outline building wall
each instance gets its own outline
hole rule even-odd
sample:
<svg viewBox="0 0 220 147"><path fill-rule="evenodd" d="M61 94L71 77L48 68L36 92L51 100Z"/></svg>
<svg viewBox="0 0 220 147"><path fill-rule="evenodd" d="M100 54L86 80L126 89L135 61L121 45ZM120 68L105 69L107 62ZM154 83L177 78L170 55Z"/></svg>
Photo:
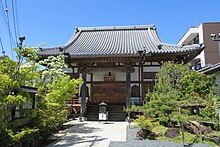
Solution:
<svg viewBox="0 0 220 147"><path fill-rule="evenodd" d="M134 72L131 73L131 95L133 91L133 87L137 86L139 90L135 89L138 90L135 92L140 94L139 95L131 96L131 100L134 102L138 102L140 98L140 97L144 98L144 96L147 92L152 91L153 87L155 83L155 74L159 71L160 67L161 66L151 66L147 65L142 68L140 68L140 72L142 72L142 76L141 74L139 79L139 67L132 67L135 69ZM122 70L124 70L125 69L115 68L97 68L95 69L91 69L93 70L89 72L91 73L87 73L87 80L86 78L87 83L86 85L88 88L88 95L86 99L90 100L88 101L93 101L93 95L91 90L93 84L97 85L98 83L96 82L100 82L100 84L104 86L105 85L109 83L108 81L104 82L104 77L109 74L110 71L112 76L113 75L115 78L116 83L119 82L121 82L125 84L126 80L126 72ZM81 98L79 94L79 101L79 103ZM81 73L80 75L79 73L79 77L82 77ZM104 96L103 94L103 97L107 97L106 95ZM140 84L139 82L140 79ZM80 94L81 92L78 93Z"/></svg>
<svg viewBox="0 0 220 147"><path fill-rule="evenodd" d="M178 45L184 45L199 44L203 43L206 47L196 58L191 61L192 65L199 63L198 62L198 60L203 68L206 64L212 63L210 64L215 64L219 62L220 62L220 54L219 50L220 48L218 45L218 41L212 41L210 35L212 34L216 34L217 36L220 32L220 22L211 22L207 23L202 23L197 27L191 27L184 35L180 40L178 43ZM194 40L196 40L197 37L199 39L198 42Z"/></svg>
<svg viewBox="0 0 220 147"><path fill-rule="evenodd" d="M204 23L202 24L203 30L203 37L204 43L206 46L205 50L204 48L205 60L205 64L212 63L210 64L215 64L219 62L220 62L220 50L219 52L220 47L218 45L218 41L212 41L210 35L212 34L216 34L217 39L219 37L217 37L220 32L220 22L215 22L217 23Z"/></svg>
<svg viewBox="0 0 220 147"><path fill-rule="evenodd" d="M134 81L139 81L139 80L138 76L139 78L138 73L138 67L135 67L135 72L131 73L131 80Z"/></svg>
<svg viewBox="0 0 220 147"><path fill-rule="evenodd" d="M123 71L123 72L119 70L109 69L97 69L94 71L92 71L93 77L93 81L104 81L104 78L106 74L107 76L110 71L111 73L111 74L115 76L115 81L126 81L126 72ZM145 66L147 67L143 67L143 72L146 73L158 72L160 68L159 66ZM139 78L138 67L134 67L135 71L131 73L131 82L137 83L139 80ZM91 78L89 74L87 74L87 81L90 81Z"/></svg>
<svg viewBox="0 0 220 147"><path fill-rule="evenodd" d="M97 69L97 70L92 72L93 74L93 81L104 81L104 78L106 74L107 76L110 71L111 73L111 74L115 76L115 81L126 81L126 74L125 72L121 72L113 69L100 69L102 70Z"/></svg>

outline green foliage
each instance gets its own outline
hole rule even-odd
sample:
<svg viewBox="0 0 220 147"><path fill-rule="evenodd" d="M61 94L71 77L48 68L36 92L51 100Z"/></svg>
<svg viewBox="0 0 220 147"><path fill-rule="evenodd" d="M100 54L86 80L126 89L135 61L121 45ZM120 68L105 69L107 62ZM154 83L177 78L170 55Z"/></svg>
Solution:
<svg viewBox="0 0 220 147"><path fill-rule="evenodd" d="M48 93L46 95L46 100L50 103L58 103L62 105L66 102L64 101L74 96L78 91L79 86L82 82L82 80L81 79L77 80L73 79L71 80L69 76L64 76L66 77L54 79L52 83L47 84L48 89Z"/></svg>
<svg viewBox="0 0 220 147"><path fill-rule="evenodd" d="M65 122L67 117L66 116L67 112L66 111L62 106L56 105L52 105L48 104L46 108L42 109L38 109L38 113L37 111L38 117L38 127L44 127L46 126L51 128L56 127L61 124Z"/></svg>
<svg viewBox="0 0 220 147"><path fill-rule="evenodd" d="M194 71L189 70L189 67L181 64L174 64L170 62L166 62L168 63L164 63L157 75L158 81L154 88L154 91L146 95L147 99L151 100L145 104L144 108L146 108L146 116L147 116L159 119L160 123L166 125L171 126L177 124L179 121L184 122L188 120L210 120L216 117L216 113L217 105L215 105L219 103L219 98L216 94L216 90L215 77L214 75L207 75ZM206 108L198 110L195 114L193 107L186 107L182 108L182 105L188 104L204 104ZM179 107L181 107L181 114L179 114Z"/></svg>
<svg viewBox="0 0 220 147"><path fill-rule="evenodd" d="M169 91L171 92L163 93L152 93L150 102L146 104L146 114L149 114L147 115L155 118L159 118L160 122L169 122L173 121L174 117L171 116L176 112L177 108L176 104L178 103L176 91Z"/></svg>
<svg viewBox="0 0 220 147"><path fill-rule="evenodd" d="M12 82L14 81L6 74L0 73L0 103L3 102L5 97L7 97L7 95L11 93L12 89L14 89L16 87L17 83L16 82Z"/></svg>
<svg viewBox="0 0 220 147"><path fill-rule="evenodd" d="M14 134L12 130L8 129L2 129L0 132L0 139L1 137L0 146L3 147L9 146L13 143L13 139L14 135L13 137Z"/></svg>
<svg viewBox="0 0 220 147"><path fill-rule="evenodd" d="M0 68L1 66L0 71L1 75L3 73L9 75L10 78L14 77L14 75L16 71L17 63L9 58L8 57L4 57L1 61L0 59Z"/></svg>
<svg viewBox="0 0 220 147"><path fill-rule="evenodd" d="M164 140L172 142L182 143L182 134L179 134L181 135L174 138L168 138L165 136L164 135L166 131L169 128L167 128L163 126L158 126L154 128L153 128L152 132L156 133L156 137L157 135L156 139L159 140ZM184 132L184 142L188 144L200 143L200 139L198 135L189 133L188 132ZM207 144L212 146L216 146L217 145L213 142L207 141L203 141L203 144Z"/></svg>
<svg viewBox="0 0 220 147"><path fill-rule="evenodd" d="M46 59L39 61L39 64L46 66L46 70L43 70L40 77L41 78L40 82L42 83L39 83L40 85L50 83L52 81L60 78L66 76L62 69L65 68L67 68L67 65L65 63L65 57L64 55L60 55L55 57L54 56L50 56Z"/></svg>
<svg viewBox="0 0 220 147"><path fill-rule="evenodd" d="M149 120L144 116L140 116L140 117L134 120L134 122L138 123L138 124L142 129L146 129L151 130L153 126L152 122Z"/></svg>
<svg viewBox="0 0 220 147"><path fill-rule="evenodd" d="M64 60L65 56L61 55L56 57L51 56L46 59L39 61L37 53L38 49L34 48L30 48L22 47L13 49L17 52L17 61L14 61L6 57L2 60L0 60L0 139L8 138L3 141L1 140L0 146L8 146L16 142L22 142L22 146L23 145L33 140L40 135L46 137L50 137L47 135L51 135L53 128L54 128L66 121L66 116L67 112L65 108L65 100L71 98L78 93L79 84L83 84L81 79L70 79L70 77L64 73L62 69L67 67ZM27 101L31 97L27 92L21 91L20 86L33 86L38 88L38 92L35 98L36 100L37 108L34 110L21 110L22 114L27 118L29 118L33 128L25 128L18 132L16 132L17 128L14 126L10 125L11 123L9 116L10 111L8 106L15 105L21 107L23 103ZM39 71L39 64L46 66L46 67L43 71ZM6 131L10 128L13 129L10 131ZM41 130L37 129L40 128Z"/></svg>
<svg viewBox="0 0 220 147"><path fill-rule="evenodd" d="M124 111L129 112L133 111L140 112L145 112L145 110L146 110L144 106L137 106L133 104L132 103L131 108L128 108Z"/></svg>
<svg viewBox="0 0 220 147"><path fill-rule="evenodd" d="M20 91L18 90L21 85L25 85L24 84L28 76L27 75L29 74L23 72L22 70L18 70L18 66L16 62L12 60L7 57L5 57L1 60L0 61L0 105L2 106L1 111L4 113L0 113L0 117L4 118L0 123L5 123L9 121L10 119L7 115L8 110L7 109L7 105L20 105L25 102L29 98L29 94L28 96L27 92Z"/></svg>
<svg viewBox="0 0 220 147"><path fill-rule="evenodd" d="M17 88L19 84L18 81L14 80L15 69L16 67L16 63L11 60L7 57L5 57L4 60L0 60L0 104L1 102L3 103L5 98L9 95L7 94L11 94L15 88Z"/></svg>
<svg viewBox="0 0 220 147"><path fill-rule="evenodd" d="M181 97L184 98L184 96L188 100L192 102L197 103L207 102L208 99L212 100L211 95L212 94L213 96L216 91L217 90L215 82L215 75L205 75L205 74L194 71L190 71L190 72L181 79L180 80L180 84L179 82L178 88L181 92Z"/></svg>
<svg viewBox="0 0 220 147"><path fill-rule="evenodd" d="M216 124L213 126L214 130L215 130L219 132L219 135L218 135L220 139L220 124Z"/></svg>
<svg viewBox="0 0 220 147"><path fill-rule="evenodd" d="M66 66L64 61L64 57L65 56L62 55L55 57L48 57L48 58L41 61L38 63L45 65L46 69L41 73L40 78L40 82L38 83L39 87L38 89L39 91L37 95L36 99L38 103L37 115L40 127L50 126L51 127L56 126L66 121L66 118L67 112L64 105L66 100L71 98L75 96L78 92L79 85L82 84L82 79L70 79L70 77L64 73L62 69L67 67Z"/></svg>
<svg viewBox="0 0 220 147"><path fill-rule="evenodd" d="M156 135L156 136L160 137L164 136L166 131L167 131L168 128L162 125L156 125L158 126L154 126L152 129L152 133L153 131Z"/></svg>
<svg viewBox="0 0 220 147"><path fill-rule="evenodd" d="M200 139L199 141L199 136L197 135L185 132L184 135L184 139L185 143L191 144L198 143L199 143ZM156 138L159 140L164 140L172 142L182 143L182 135L180 134L181 135L174 138L168 138L165 136L160 136Z"/></svg>
<svg viewBox="0 0 220 147"><path fill-rule="evenodd" d="M19 105L25 102L26 102L26 98L21 95L15 95L17 96L13 95L8 95L5 99L6 103L9 104Z"/></svg>
<svg viewBox="0 0 220 147"><path fill-rule="evenodd" d="M22 129L19 133L18 131L13 137L13 140L18 143L21 142L22 144L26 144L26 143L30 142L39 137L38 135L39 131L39 129L35 129L26 128Z"/></svg>

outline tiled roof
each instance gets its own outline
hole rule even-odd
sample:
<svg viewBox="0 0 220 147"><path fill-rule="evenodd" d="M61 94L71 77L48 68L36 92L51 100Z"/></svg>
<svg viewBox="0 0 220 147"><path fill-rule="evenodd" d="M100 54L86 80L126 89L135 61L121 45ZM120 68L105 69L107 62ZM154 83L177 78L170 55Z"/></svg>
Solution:
<svg viewBox="0 0 220 147"><path fill-rule="evenodd" d="M146 53L153 54L174 54L179 53L194 52L202 49L204 47L200 45L195 45L185 46L177 45L162 43L159 38L156 29L155 25L145 25L141 26L122 26L100 27L79 27L76 29L74 34L68 42L63 46L52 48L43 49L38 55L57 55L65 53L69 53L71 57L86 57L91 56L89 57L97 56L101 57L110 56L138 56L138 51L146 50Z"/></svg>
<svg viewBox="0 0 220 147"><path fill-rule="evenodd" d="M206 74L211 73L213 73L220 70L220 61L219 63L212 65L213 64L208 64L199 70L197 71L204 73L208 73Z"/></svg>

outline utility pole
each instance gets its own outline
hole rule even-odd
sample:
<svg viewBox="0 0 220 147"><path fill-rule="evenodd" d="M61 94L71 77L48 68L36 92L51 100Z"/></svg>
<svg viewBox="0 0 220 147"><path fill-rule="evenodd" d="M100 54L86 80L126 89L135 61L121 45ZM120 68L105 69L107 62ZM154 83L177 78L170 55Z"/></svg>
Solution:
<svg viewBox="0 0 220 147"><path fill-rule="evenodd" d="M14 77L16 78L18 72L21 65L22 60L21 62L22 57L21 54L20 56L18 52L17 56L18 54L17 59L18 60L17 63L18 64L16 70ZM21 36L19 37L20 43L17 44L17 48L18 47L21 52L23 47L22 46L24 39L25 41L25 36Z"/></svg>

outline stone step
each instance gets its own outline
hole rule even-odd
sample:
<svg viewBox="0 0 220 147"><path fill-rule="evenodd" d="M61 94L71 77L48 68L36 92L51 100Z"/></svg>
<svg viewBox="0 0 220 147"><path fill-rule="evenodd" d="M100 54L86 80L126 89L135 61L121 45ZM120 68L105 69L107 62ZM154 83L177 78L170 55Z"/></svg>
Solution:
<svg viewBox="0 0 220 147"><path fill-rule="evenodd" d="M108 112L108 120L111 121L123 121L125 120L127 116L126 112L123 111L124 107L123 105L109 105L107 106ZM87 112L86 114L87 120L94 121L98 121L99 106L97 105L88 105L87 108Z"/></svg>

